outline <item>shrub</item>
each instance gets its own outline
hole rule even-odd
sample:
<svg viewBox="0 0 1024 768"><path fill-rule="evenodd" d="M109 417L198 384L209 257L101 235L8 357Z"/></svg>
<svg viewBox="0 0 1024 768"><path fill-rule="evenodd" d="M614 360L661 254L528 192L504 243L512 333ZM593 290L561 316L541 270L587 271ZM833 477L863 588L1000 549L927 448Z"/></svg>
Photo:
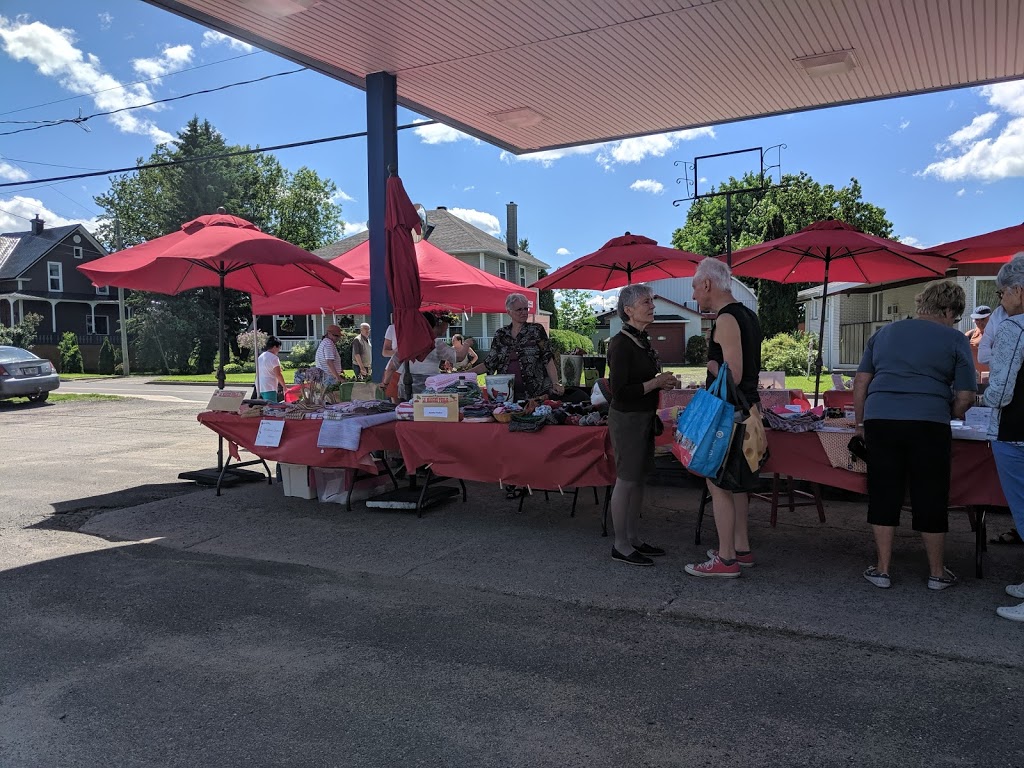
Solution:
<svg viewBox="0 0 1024 768"><path fill-rule="evenodd" d="M313 365L315 361L316 350L318 345L318 341L304 341L294 345L288 354L290 360L296 367Z"/></svg>
<svg viewBox="0 0 1024 768"><path fill-rule="evenodd" d="M241 373L256 373L256 366L255 362L246 362L241 365Z"/></svg>
<svg viewBox="0 0 1024 768"><path fill-rule="evenodd" d="M243 366L237 363L229 363L224 366L224 374L237 374L243 372Z"/></svg>
<svg viewBox="0 0 1024 768"><path fill-rule="evenodd" d="M119 376L124 374L123 365L122 363L116 363L114 367L114 374Z"/></svg>
<svg viewBox="0 0 1024 768"><path fill-rule="evenodd" d="M766 371L784 371L788 375L805 375L807 371L809 352L813 347L814 335L798 331L796 332L779 334L763 341L761 349L762 361L762 369Z"/></svg>
<svg viewBox="0 0 1024 768"><path fill-rule="evenodd" d="M115 359L114 349L110 342L109 338L105 338L99 352L98 361L98 373L103 374L114 374Z"/></svg>
<svg viewBox="0 0 1024 768"><path fill-rule="evenodd" d="M23 320L11 327L7 327L0 324L0 345L20 347L26 349L31 349L35 341L37 329L43 318L40 314L29 312Z"/></svg>
<svg viewBox="0 0 1024 768"><path fill-rule="evenodd" d="M61 373L84 373L84 366L83 359L76 334L72 332L65 332L62 336L61 340L58 346L58 350L60 358Z"/></svg>
<svg viewBox="0 0 1024 768"><path fill-rule="evenodd" d="M259 330L256 332L255 351L254 350L254 333L250 330L239 333L236 338L239 350L239 356L242 361L254 359L265 349L269 336L266 332Z"/></svg>
<svg viewBox="0 0 1024 768"><path fill-rule="evenodd" d="M582 349L585 354L593 354L594 350L594 346L592 341L589 337L570 331L559 329L551 329L549 332L552 350L559 354L570 354L577 349Z"/></svg>
<svg viewBox="0 0 1024 768"><path fill-rule="evenodd" d="M281 366L282 370L295 370L298 366L294 361L290 360L281 360Z"/></svg>
<svg viewBox="0 0 1024 768"><path fill-rule="evenodd" d="M685 354L686 362L690 365L706 365L708 361L708 342L706 337L702 334L698 334L690 337L686 343Z"/></svg>

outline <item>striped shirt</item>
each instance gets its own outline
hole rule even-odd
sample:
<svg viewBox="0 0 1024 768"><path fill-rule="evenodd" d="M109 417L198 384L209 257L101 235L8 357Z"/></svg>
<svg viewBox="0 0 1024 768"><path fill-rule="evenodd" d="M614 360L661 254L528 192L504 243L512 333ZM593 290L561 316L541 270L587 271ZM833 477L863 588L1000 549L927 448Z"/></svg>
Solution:
<svg viewBox="0 0 1024 768"><path fill-rule="evenodd" d="M317 349L315 359L316 367L324 371L327 376L334 377L334 374L327 361L333 360L335 364L335 368L340 369L340 360L337 348L334 342L329 336L325 336L321 341Z"/></svg>

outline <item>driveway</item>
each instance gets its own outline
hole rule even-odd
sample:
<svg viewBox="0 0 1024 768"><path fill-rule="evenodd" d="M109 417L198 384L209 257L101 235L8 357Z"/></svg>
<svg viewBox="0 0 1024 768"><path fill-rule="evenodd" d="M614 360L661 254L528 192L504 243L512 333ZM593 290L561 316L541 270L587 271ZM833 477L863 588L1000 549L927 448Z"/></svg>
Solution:
<svg viewBox="0 0 1024 768"><path fill-rule="evenodd" d="M211 392L216 388L216 384L200 385L176 384L172 383L164 384L149 383L154 379L144 377L118 378L62 381L58 391L62 393L94 393L136 398L156 402L185 403L205 405L209 400ZM252 389L252 385L239 385L227 384L228 388L243 389L248 392Z"/></svg>
<svg viewBox="0 0 1024 768"><path fill-rule="evenodd" d="M579 513L570 519L568 498L533 496L521 513L496 488L470 483L470 499L415 516L282 498L279 487L254 484L215 494L176 483L176 471L208 464L215 441L195 420L194 404L133 401L64 403L0 413L0 450L7 459L0 499L0 764L15 766L393 766L958 765L1024 765L1022 627L996 618L993 609L1024 557L1011 547L991 552L987 581L971 577L971 535L963 518L954 517L949 559L965 583L940 594L924 589L923 555L909 534L897 538L898 583L889 593L874 589L858 576L871 550L860 504L830 502L825 526L810 515L783 512L774 531L759 506L751 523L761 563L734 583L708 583L683 576L682 566L702 554L692 543L696 489L653 488L642 524L650 540L671 550L654 569L631 569L610 561L595 507L582 493Z"/></svg>

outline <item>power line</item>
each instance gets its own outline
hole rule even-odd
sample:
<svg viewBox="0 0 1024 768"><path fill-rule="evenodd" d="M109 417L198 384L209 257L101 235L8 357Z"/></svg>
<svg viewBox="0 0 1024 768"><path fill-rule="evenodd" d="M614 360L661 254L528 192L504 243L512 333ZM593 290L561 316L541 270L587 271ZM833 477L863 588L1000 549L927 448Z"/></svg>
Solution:
<svg viewBox="0 0 1024 768"><path fill-rule="evenodd" d="M249 53L241 54L237 56L166 73L165 74L142 80L63 98L41 104L0 112L0 116L36 109L76 99L125 88L135 85L148 83L162 78L232 61L262 53L264 51L254 51Z"/></svg>
<svg viewBox="0 0 1024 768"><path fill-rule="evenodd" d="M88 206L84 205L67 194L63 190L59 189L57 184L46 185L51 188L56 192L72 202L81 209L86 211L95 215L99 215L100 212L93 209ZM21 169L27 172L27 170L12 158L0 156L0 158L12 162Z"/></svg>
<svg viewBox="0 0 1024 768"><path fill-rule="evenodd" d="M87 173L39 179L0 183L0 188L18 187L24 185L73 180L117 173L123 173L168 167L188 163L217 160L240 156L320 144L367 136L366 131L352 133L267 147L260 147L215 155L180 159ZM404 130L432 125L438 122L432 120L399 125L396 130Z"/></svg>
<svg viewBox="0 0 1024 768"><path fill-rule="evenodd" d="M8 214L8 215L23 219L27 221L33 221L29 218L5 209L0 209L0 212Z"/></svg>
<svg viewBox="0 0 1024 768"><path fill-rule="evenodd" d="M176 101L194 96L212 93L243 85L256 83L287 75L303 72L307 68L298 68L298 69L281 72L254 79L232 83L214 88L206 89L190 93L117 109L74 118L49 121L0 121L0 123L17 124L25 122L42 123L31 127L0 133L0 136L7 136L16 134L69 123L81 125L92 118L106 116L128 111Z"/></svg>
<svg viewBox="0 0 1024 768"><path fill-rule="evenodd" d="M74 166L50 163L38 161L31 161L23 159L13 158L6 156L2 156L0 159L5 159L14 163L21 163L69 169L78 170L101 170L96 168L90 167Z"/></svg>

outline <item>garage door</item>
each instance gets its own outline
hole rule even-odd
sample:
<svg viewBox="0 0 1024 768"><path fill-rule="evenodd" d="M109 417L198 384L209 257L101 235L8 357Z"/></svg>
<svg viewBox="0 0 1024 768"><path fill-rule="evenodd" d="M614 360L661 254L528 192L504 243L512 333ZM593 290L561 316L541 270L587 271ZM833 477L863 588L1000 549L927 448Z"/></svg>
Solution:
<svg viewBox="0 0 1024 768"><path fill-rule="evenodd" d="M654 323L647 329L652 341L652 345L658 353L664 365L676 366L685 365L685 336L686 322L673 322L671 323Z"/></svg>

